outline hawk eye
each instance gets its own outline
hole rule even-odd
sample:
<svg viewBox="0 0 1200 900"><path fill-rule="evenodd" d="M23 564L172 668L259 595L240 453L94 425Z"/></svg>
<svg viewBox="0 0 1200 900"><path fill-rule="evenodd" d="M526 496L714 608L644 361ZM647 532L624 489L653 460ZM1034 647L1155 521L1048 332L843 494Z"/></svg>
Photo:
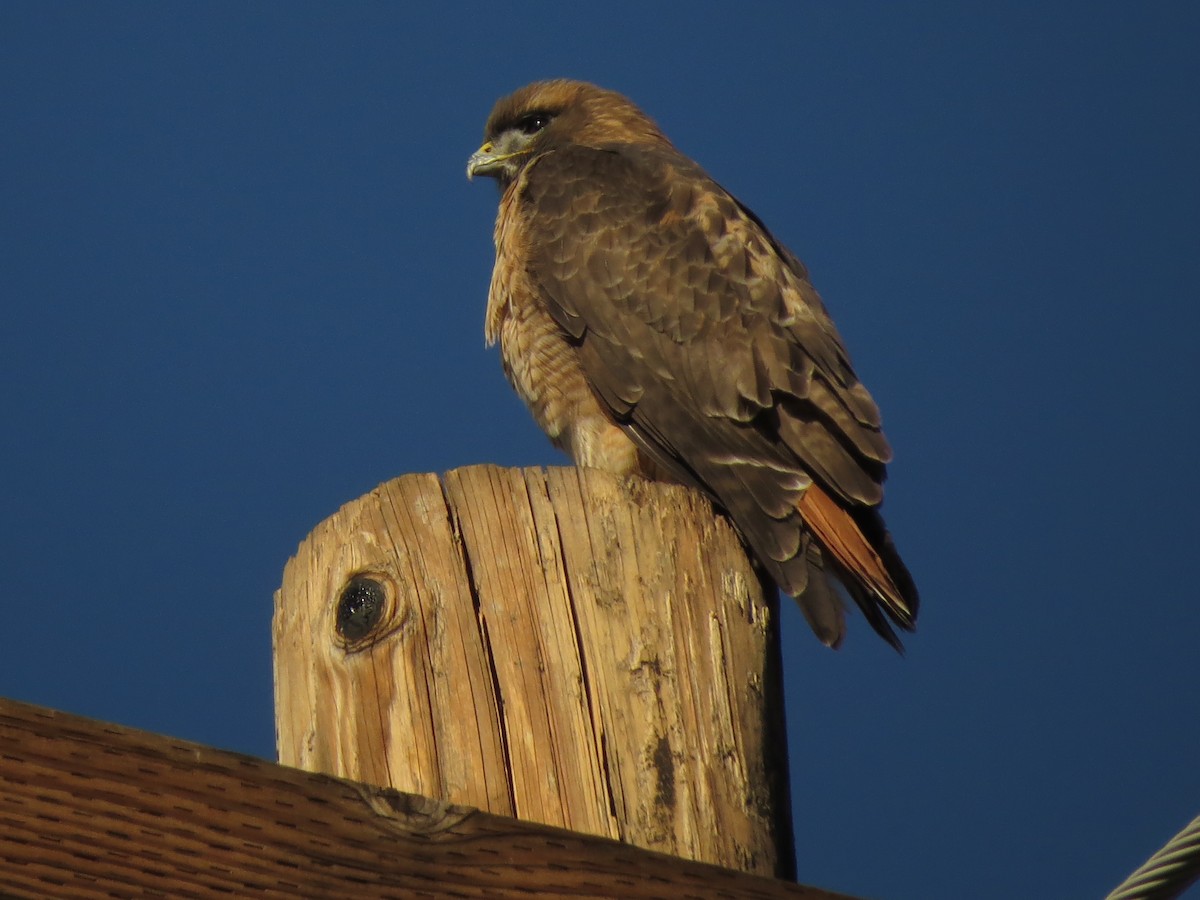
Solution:
<svg viewBox="0 0 1200 900"><path fill-rule="evenodd" d="M541 112L533 112L519 119L516 126L518 130L527 135L533 135L540 131L548 125L552 117L549 113Z"/></svg>

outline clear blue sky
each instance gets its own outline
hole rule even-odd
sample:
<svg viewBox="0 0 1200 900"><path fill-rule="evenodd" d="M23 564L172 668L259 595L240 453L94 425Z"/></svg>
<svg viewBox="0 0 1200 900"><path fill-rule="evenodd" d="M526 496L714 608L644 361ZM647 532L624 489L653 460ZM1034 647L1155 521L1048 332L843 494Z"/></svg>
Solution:
<svg viewBox="0 0 1200 900"><path fill-rule="evenodd" d="M524 466L562 462L512 395L481 336L496 192L463 176L494 98L536 77L576 76L628 93L807 262L882 410L895 451L887 518L923 592L921 627L901 660L856 619L842 652L819 647L790 606L783 623L800 879L835 890L888 898L1099 897L1200 810L1200 597L1196 591L1200 329L1200 5L1185 3L438 4L437 12L395 4L9 3L0 4L0 485L0 694L268 757L273 751L269 621L282 566L311 526L391 476L485 462Z"/></svg>

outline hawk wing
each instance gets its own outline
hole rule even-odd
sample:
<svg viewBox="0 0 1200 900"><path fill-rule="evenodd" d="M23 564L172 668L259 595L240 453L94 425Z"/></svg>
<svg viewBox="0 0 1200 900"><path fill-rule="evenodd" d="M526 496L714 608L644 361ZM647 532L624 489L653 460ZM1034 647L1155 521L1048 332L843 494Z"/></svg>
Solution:
<svg viewBox="0 0 1200 900"><path fill-rule="evenodd" d="M879 411L853 370L843 344L799 260L778 244L758 219L688 159L662 149L623 146L606 149L572 146L547 153L530 164L520 187L527 272L553 318L577 346L584 373L602 405L653 461L680 481L701 488L727 512L778 584L798 599L819 635L835 644L842 634L840 605L820 570L831 562L876 629L895 644L895 637L872 591L843 576L854 567L839 558L837 529L855 528L887 570L899 565L900 593L913 602L881 606L900 627L911 628L917 596L876 512L890 449L881 431ZM831 501L801 506L806 493Z"/></svg>

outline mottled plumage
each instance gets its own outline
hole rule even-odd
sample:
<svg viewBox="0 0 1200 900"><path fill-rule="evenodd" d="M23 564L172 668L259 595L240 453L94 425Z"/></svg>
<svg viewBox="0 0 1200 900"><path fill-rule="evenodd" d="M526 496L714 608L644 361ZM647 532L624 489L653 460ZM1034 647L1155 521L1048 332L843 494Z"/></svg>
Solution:
<svg viewBox="0 0 1200 900"><path fill-rule="evenodd" d="M878 512L890 449L882 433L878 409L852 368L844 346L799 260L778 242L757 218L672 145L651 120L623 96L575 81L536 82L499 102L487 122L484 144L468 164L468 173L495 176L503 190L495 233L497 254L486 315L486 338L499 344L506 373L542 428L578 464L681 482L704 491L731 518L765 570L798 601L819 638L835 646L844 634L842 606L828 578L839 578L877 632L899 647L892 625L912 630L918 595Z"/></svg>

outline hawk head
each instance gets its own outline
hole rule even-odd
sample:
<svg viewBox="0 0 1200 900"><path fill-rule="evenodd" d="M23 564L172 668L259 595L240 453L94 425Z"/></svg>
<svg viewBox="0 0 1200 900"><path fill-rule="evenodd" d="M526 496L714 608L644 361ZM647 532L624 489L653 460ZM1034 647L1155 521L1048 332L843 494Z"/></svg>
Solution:
<svg viewBox="0 0 1200 900"><path fill-rule="evenodd" d="M496 178L502 188L513 182L525 166L542 153L570 144L599 148L630 143L671 145L655 123L624 96L584 82L565 80L553 80L533 83L498 101L485 126L484 144L468 159L467 174L470 179L479 174Z"/></svg>

